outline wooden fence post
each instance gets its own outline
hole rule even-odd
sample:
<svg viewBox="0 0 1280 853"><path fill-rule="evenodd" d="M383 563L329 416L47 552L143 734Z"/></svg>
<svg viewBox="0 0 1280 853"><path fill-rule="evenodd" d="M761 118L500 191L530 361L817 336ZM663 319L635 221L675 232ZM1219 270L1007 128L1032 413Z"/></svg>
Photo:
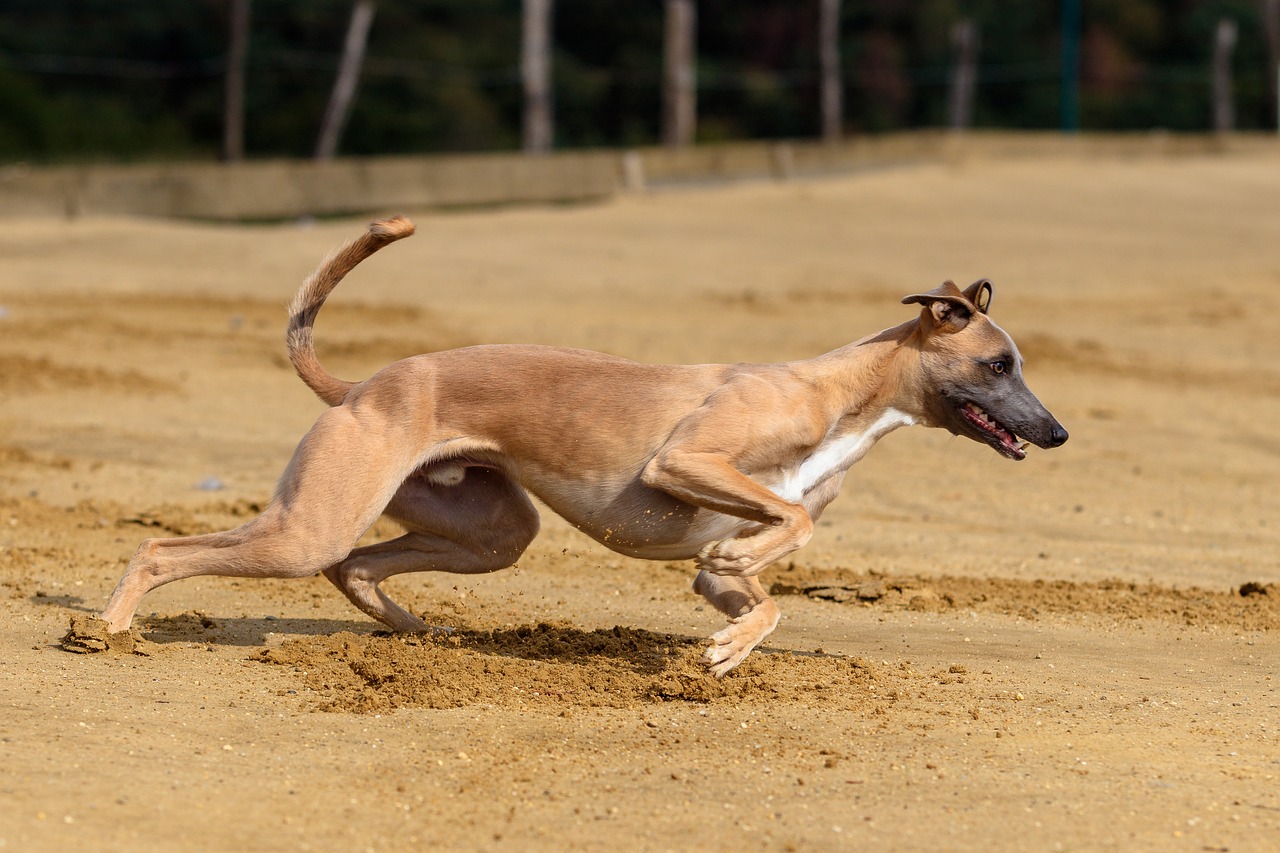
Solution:
<svg viewBox="0 0 1280 853"><path fill-rule="evenodd" d="M1238 36L1238 28L1235 20L1224 18L1219 20L1215 33L1213 56L1212 87L1212 114L1213 130L1218 133L1226 133L1234 130L1234 116L1231 65L1231 60Z"/></svg>
<svg viewBox="0 0 1280 853"><path fill-rule="evenodd" d="M1271 117L1278 133L1280 133L1280 0L1263 0L1262 9L1263 27L1267 43L1267 90L1270 96Z"/></svg>
<svg viewBox="0 0 1280 853"><path fill-rule="evenodd" d="M1074 133L1080 131L1080 109L1079 105L1080 85L1079 81L1080 69L1080 37L1082 25L1082 15L1081 0L1061 0L1061 65L1060 88L1060 125L1064 132Z"/></svg>
<svg viewBox="0 0 1280 853"><path fill-rule="evenodd" d="M357 0L353 8L338 72L318 138L315 154L316 160L328 160L334 158L344 128L350 113L350 109L367 45L367 39L376 8L373 0Z"/></svg>
<svg viewBox="0 0 1280 853"><path fill-rule="evenodd" d="M951 33L952 44L955 49L955 62L953 68L949 96L949 111L950 127L954 130L964 130L972 125L977 73L977 60L980 38L978 28L974 21L966 19L955 23Z"/></svg>
<svg viewBox="0 0 1280 853"><path fill-rule="evenodd" d="M524 97L523 118L523 148L526 153L545 153L551 149L553 141L553 113L551 79L551 57L553 0L523 0L521 71Z"/></svg>
<svg viewBox="0 0 1280 853"><path fill-rule="evenodd" d="M245 70L250 16L250 0L230 0L230 19L229 40L224 81L224 110L222 156L223 161L238 161L244 158L244 111Z"/></svg>
<svg viewBox="0 0 1280 853"><path fill-rule="evenodd" d="M693 142L695 136L696 114L696 78L695 73L696 11L693 0L665 0L663 99L663 122L662 137L665 145L673 147L685 146Z"/></svg>
<svg viewBox="0 0 1280 853"><path fill-rule="evenodd" d="M841 0L820 0L819 13L819 38L820 94L822 138L829 143L839 141L843 131L843 79L839 44L840 38Z"/></svg>

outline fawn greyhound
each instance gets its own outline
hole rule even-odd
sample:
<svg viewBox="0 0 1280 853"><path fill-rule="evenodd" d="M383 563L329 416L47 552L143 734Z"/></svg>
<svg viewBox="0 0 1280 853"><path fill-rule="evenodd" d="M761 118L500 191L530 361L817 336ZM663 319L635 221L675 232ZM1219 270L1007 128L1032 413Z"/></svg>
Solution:
<svg viewBox="0 0 1280 853"><path fill-rule="evenodd" d="M293 577L322 573L363 612L398 631L426 631L427 624L392 601L378 586L387 577L416 570L483 574L513 565L535 536L540 522L529 492L586 534L621 554L658 560L694 559L699 570L693 588L732 621L712 637L703 661L718 678L737 666L777 625L780 611L756 577L765 567L806 544L821 513L836 496L847 471L883 436L904 425L924 424L984 442L1009 459L1024 459L1027 442L1046 448L1064 444L1068 433L1025 386L1016 345L987 315L993 286L981 279L962 291L950 282L902 301L921 306L917 318L813 359L781 364L649 365L591 351L528 345L477 346L416 356L393 363L361 383L339 380L322 368L313 350L312 325L327 296L360 261L415 230L411 222L399 217L372 223L365 233L330 255L302 286L291 304L287 340L290 358L302 380L329 406L299 445L262 515L232 531L142 542L101 616L112 633L128 629L142 595L163 584L192 576ZM407 529L398 539L356 548L357 539L383 512Z"/></svg>

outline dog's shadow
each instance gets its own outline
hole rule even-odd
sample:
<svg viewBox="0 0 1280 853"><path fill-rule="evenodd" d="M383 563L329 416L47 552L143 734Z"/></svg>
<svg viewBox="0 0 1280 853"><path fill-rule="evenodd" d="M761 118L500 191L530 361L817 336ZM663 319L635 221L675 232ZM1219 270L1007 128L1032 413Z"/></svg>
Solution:
<svg viewBox="0 0 1280 853"><path fill-rule="evenodd" d="M85 604L83 597L69 594L53 595L43 592L38 592L28 597L31 603L38 606L53 606L88 614L94 614L98 611Z"/></svg>
<svg viewBox="0 0 1280 853"><path fill-rule="evenodd" d="M377 632L377 626L367 621L334 619L263 617L215 618L198 611L188 611L180 614L143 616L135 619L134 630L142 639L160 645L193 642L240 647L252 647L267 645L271 634L322 636L344 632L359 634L371 634ZM38 606L59 608L66 611L96 616L99 609L87 605L81 596L69 594L53 595L41 592L31 596L29 601Z"/></svg>
<svg viewBox="0 0 1280 853"><path fill-rule="evenodd" d="M270 644L271 635L324 636L344 632L359 634L373 634L377 627L366 621L323 618L251 617L212 617L198 611L190 611L178 614L142 617L134 623L140 634L145 640L161 645L188 642L196 642L237 647L256 647Z"/></svg>
<svg viewBox="0 0 1280 853"><path fill-rule="evenodd" d="M487 656L581 666L607 659L638 675L658 675L684 661L694 661L706 644L705 637L665 633L625 626L591 629L545 622L488 630L466 627L436 629L426 634L395 633L368 621L327 618L253 617L212 617L196 610L182 613L139 617L134 627L142 639L161 646L189 643L246 648L272 646L282 637L321 641L337 634L355 635L375 651L378 643L438 644ZM77 595L42 596L36 598L37 603L90 614L97 613ZM789 650L789 654L803 658L840 658L829 653ZM760 647L753 652L759 658L780 654L787 650Z"/></svg>
<svg viewBox="0 0 1280 853"><path fill-rule="evenodd" d="M308 642L326 642L334 634L354 635L367 653L378 654L379 644L431 645L467 651L484 656L579 665L607 659L635 673L653 675L667 670L681 657L695 658L705 641L700 638L620 626L590 630L562 624L539 623L488 630L468 627L444 628L421 634L395 633L367 621L325 618L251 617L213 617L195 610L177 614L138 618L136 627L143 639L160 645L195 643L250 648L270 645L281 636Z"/></svg>

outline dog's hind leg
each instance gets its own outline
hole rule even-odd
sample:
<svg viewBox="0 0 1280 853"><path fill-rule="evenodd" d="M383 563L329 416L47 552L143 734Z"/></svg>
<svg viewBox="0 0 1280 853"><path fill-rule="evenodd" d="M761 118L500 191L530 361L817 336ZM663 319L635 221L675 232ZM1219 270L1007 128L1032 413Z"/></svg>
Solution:
<svg viewBox="0 0 1280 853"><path fill-rule="evenodd" d="M411 450L402 453L390 452L383 446L396 435L370 417L358 419L345 407L327 410L300 444L280 482L276 494L260 516L232 531L170 539L148 539L140 545L101 615L112 633L128 629L141 598L149 591L172 581L203 575L243 577L302 577L317 574L347 556L362 533L374 522L416 462Z"/></svg>
<svg viewBox="0 0 1280 853"><path fill-rule="evenodd" d="M524 490L500 471L482 467L466 467L462 480L446 486L419 474L405 481L385 512L411 532L391 541L355 549L347 558L325 570L324 574L359 610L398 631L426 631L428 625L395 603L378 585L388 577L406 572L431 571L472 574L496 571L513 565L536 535L539 525L538 514Z"/></svg>
<svg viewBox="0 0 1280 853"><path fill-rule="evenodd" d="M710 645L703 655L703 661L716 678L721 678L745 659L750 652L776 628L780 615L779 609L755 576L744 577L717 575L703 569L694 580L693 589L720 611L731 618L730 625L712 636Z"/></svg>

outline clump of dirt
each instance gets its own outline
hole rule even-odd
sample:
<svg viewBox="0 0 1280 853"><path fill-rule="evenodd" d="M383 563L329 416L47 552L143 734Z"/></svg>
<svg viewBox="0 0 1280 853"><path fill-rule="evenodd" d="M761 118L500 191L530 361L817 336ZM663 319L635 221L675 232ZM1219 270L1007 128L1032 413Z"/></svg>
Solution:
<svg viewBox="0 0 1280 853"><path fill-rule="evenodd" d="M702 641L625 627L585 631L565 625L542 623L491 631L463 630L448 634L399 635L343 633L331 636L292 640L256 655L258 661L289 667L300 673L307 687L319 694L318 710L378 713L402 707L451 708L480 704L508 707L622 707L667 702L709 703L747 698L796 702L857 702L869 692L862 688L874 677L873 667L865 661L835 656L756 653L726 679L716 680L701 663Z"/></svg>
<svg viewBox="0 0 1280 853"><path fill-rule="evenodd" d="M61 639L59 645L65 651L84 654L106 652L147 656L152 654L153 644L144 639L133 629L117 633L110 633L107 629L107 623L96 616L76 614L71 617L68 631Z"/></svg>
<svg viewBox="0 0 1280 853"><path fill-rule="evenodd" d="M1116 580L1081 582L1063 580L872 575L866 576L842 569L813 569L794 565L782 571L782 579L771 585L771 595L802 595L841 603L895 610L940 612L952 609L1003 613L1032 619L1045 614L1090 614L1132 619L1173 619L1188 625L1207 624L1262 631L1280 629L1280 595L1270 594L1275 586L1248 582L1236 590L1213 591L1194 587L1178 588Z"/></svg>

